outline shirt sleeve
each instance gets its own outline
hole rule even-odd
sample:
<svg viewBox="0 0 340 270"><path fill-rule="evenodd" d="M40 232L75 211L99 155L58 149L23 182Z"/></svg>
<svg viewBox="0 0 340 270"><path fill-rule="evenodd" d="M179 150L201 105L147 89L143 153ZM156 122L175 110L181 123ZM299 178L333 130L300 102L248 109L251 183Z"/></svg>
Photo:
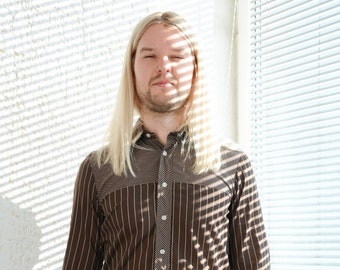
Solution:
<svg viewBox="0 0 340 270"><path fill-rule="evenodd" d="M103 255L102 248L99 241L101 218L97 197L97 192L91 166L87 157L80 166L75 183L73 204L69 236L65 255L64 259L63 270L93 270L102 269L103 261Z"/></svg>
<svg viewBox="0 0 340 270"><path fill-rule="evenodd" d="M252 167L248 157L244 154L242 154L239 161L238 167L236 172L234 201L232 202L230 227L230 240L229 245L231 269L236 270L270 270L270 257L261 208L256 183Z"/></svg>

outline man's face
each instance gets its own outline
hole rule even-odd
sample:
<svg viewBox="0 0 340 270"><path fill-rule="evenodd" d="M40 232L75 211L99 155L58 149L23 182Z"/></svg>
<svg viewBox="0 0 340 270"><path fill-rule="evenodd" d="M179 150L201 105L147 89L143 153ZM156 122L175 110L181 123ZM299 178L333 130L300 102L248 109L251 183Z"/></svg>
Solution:
<svg viewBox="0 0 340 270"><path fill-rule="evenodd" d="M182 107L190 94L194 70L193 57L189 44L177 28L165 26L161 24L154 24L149 27L142 36L138 44L134 63L135 83L137 94L141 103L141 110L144 110L161 113L165 113L175 111Z"/></svg>

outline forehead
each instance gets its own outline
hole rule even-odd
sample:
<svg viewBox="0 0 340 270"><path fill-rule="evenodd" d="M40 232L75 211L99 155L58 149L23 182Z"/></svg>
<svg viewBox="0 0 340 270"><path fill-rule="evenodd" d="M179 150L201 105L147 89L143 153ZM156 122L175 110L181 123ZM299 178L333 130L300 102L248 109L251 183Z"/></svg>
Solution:
<svg viewBox="0 0 340 270"><path fill-rule="evenodd" d="M174 26L168 26L161 24L154 24L148 27L141 37L138 43L138 47L145 47L143 46L151 47L156 49L167 48L190 50L189 44L183 33Z"/></svg>

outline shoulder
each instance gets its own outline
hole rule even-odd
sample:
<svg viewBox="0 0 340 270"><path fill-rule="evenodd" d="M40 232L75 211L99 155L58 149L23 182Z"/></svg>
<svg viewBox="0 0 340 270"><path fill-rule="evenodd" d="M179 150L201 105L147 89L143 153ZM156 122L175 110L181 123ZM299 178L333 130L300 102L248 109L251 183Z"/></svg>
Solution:
<svg viewBox="0 0 340 270"><path fill-rule="evenodd" d="M222 156L222 160L229 159L234 159L236 160L243 157L247 158L247 156L243 150L241 149L240 145L231 140L227 139L221 141L220 146Z"/></svg>
<svg viewBox="0 0 340 270"><path fill-rule="evenodd" d="M108 167L111 167L109 163L105 161L105 157L107 153L107 148L103 148L103 149L96 150L92 152L89 153L83 161L81 165L82 166L88 166L96 178L97 174L103 173L108 170Z"/></svg>
<svg viewBox="0 0 340 270"><path fill-rule="evenodd" d="M95 189L95 184L93 174L92 167L90 163L90 159L88 155L85 159L83 159L79 166L75 183L74 188L74 193L76 197L81 196L79 197L83 197L87 194L92 194Z"/></svg>
<svg viewBox="0 0 340 270"><path fill-rule="evenodd" d="M78 173L78 178L89 178L84 176L86 176L92 173L92 168L90 160L90 156L89 155L85 157L86 158L82 160L79 166Z"/></svg>
<svg viewBox="0 0 340 270"><path fill-rule="evenodd" d="M112 167L111 163L105 160L105 157L107 154L108 149L106 147L99 150L98 150L92 152L86 157L84 162L88 164L90 166L92 175L93 175L94 182L98 192L98 198L102 198L106 193L105 192L106 187L115 181L112 180L117 178L114 173Z"/></svg>
<svg viewBox="0 0 340 270"><path fill-rule="evenodd" d="M251 162L249 157L241 148L238 144L228 141L228 142L223 144L220 149L221 149L221 162L222 167L234 167L235 169L242 170L246 169L251 167Z"/></svg>
<svg viewBox="0 0 340 270"><path fill-rule="evenodd" d="M108 147L103 147L89 153L82 162L82 165L80 166L90 166L91 169L94 173L104 167L108 163L107 161Z"/></svg>
<svg viewBox="0 0 340 270"><path fill-rule="evenodd" d="M78 174L84 173L88 173L93 171L93 169L96 165L97 164L96 159L96 152L92 152L86 156L81 162L79 166Z"/></svg>
<svg viewBox="0 0 340 270"><path fill-rule="evenodd" d="M98 151L94 151L92 152L91 152L84 158L80 164L78 172L78 177L76 178L80 179L84 179L80 181L88 181L85 179L91 179L91 181L95 181L97 186L98 179L98 175L103 169L107 168L107 166L99 164L99 160L100 154Z"/></svg>

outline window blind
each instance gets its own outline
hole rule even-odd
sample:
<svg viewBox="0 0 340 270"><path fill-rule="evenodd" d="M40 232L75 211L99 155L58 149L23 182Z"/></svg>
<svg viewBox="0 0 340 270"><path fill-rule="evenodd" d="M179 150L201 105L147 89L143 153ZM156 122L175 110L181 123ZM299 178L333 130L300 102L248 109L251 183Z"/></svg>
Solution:
<svg viewBox="0 0 340 270"><path fill-rule="evenodd" d="M252 154L270 246L273 270L301 269L324 269L331 270L340 269L340 1L310 0L289 1L285 0L270 1L266 0L251 0L251 74Z"/></svg>

